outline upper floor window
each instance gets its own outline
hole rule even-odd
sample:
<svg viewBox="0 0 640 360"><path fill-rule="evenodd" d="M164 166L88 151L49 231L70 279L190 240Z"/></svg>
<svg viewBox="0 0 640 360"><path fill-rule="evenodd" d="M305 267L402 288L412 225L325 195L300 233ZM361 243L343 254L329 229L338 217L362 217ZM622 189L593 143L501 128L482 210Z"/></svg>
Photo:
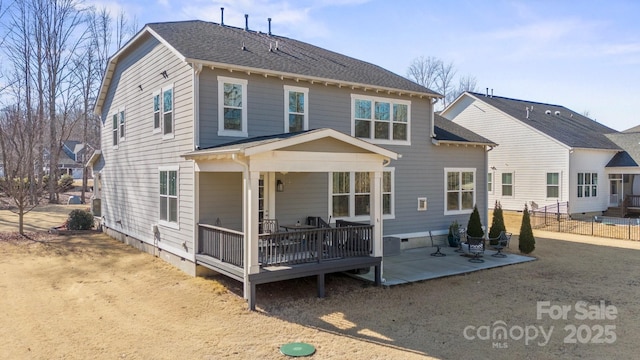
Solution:
<svg viewBox="0 0 640 360"><path fill-rule="evenodd" d="M164 138L173 138L174 134L174 96L173 85L169 85L160 89L153 94L153 133L162 132Z"/></svg>
<svg viewBox="0 0 640 360"><path fill-rule="evenodd" d="M332 212L332 217L337 218L366 219L370 218L370 194L371 190L370 175L368 172L335 172L330 175L330 183L331 195L330 200ZM385 218L392 218L394 206L393 187L393 169L383 171L382 178L382 212Z"/></svg>
<svg viewBox="0 0 640 360"><path fill-rule="evenodd" d="M352 95L352 121L353 135L358 138L369 139L374 143L389 144L410 144L410 102L394 99L389 99L356 95Z"/></svg>
<svg viewBox="0 0 640 360"><path fill-rule="evenodd" d="M247 122L247 88L248 80L230 78L218 76L218 99L219 117L218 135L224 136L248 137Z"/></svg>
<svg viewBox="0 0 640 360"><path fill-rule="evenodd" d="M120 132L119 136L121 140L124 140L125 136L125 112L124 110L120 110L118 117L119 117L119 132Z"/></svg>
<svg viewBox="0 0 640 360"><path fill-rule="evenodd" d="M513 196L513 173L502 173L502 196Z"/></svg>
<svg viewBox="0 0 640 360"><path fill-rule="evenodd" d="M118 134L119 126L118 118L118 114L117 113L112 115L112 145L117 148L119 138Z"/></svg>
<svg viewBox="0 0 640 360"><path fill-rule="evenodd" d="M583 172L585 173L577 173L577 194L578 198L587 197L596 197L597 195L598 173Z"/></svg>
<svg viewBox="0 0 640 360"><path fill-rule="evenodd" d="M491 172L490 171L487 175L487 189L488 193L493 193L493 173Z"/></svg>
<svg viewBox="0 0 640 360"><path fill-rule="evenodd" d="M173 134L174 130L173 111L173 88L163 89L163 135L168 135Z"/></svg>
<svg viewBox="0 0 640 360"><path fill-rule="evenodd" d="M169 168L161 168L159 172L159 189L160 211L160 216L159 214L160 221L171 224L172 223L177 225L178 219L178 171L177 167L173 167Z"/></svg>
<svg viewBox="0 0 640 360"><path fill-rule="evenodd" d="M467 213L472 211L476 200L475 195L475 169L454 169L445 169L445 180L446 186L445 197L446 207L445 214Z"/></svg>
<svg viewBox="0 0 640 360"><path fill-rule="evenodd" d="M285 126L284 131L285 133L302 131L308 129L308 89L304 88L289 86L284 86L285 114Z"/></svg>
<svg viewBox="0 0 640 360"><path fill-rule="evenodd" d="M546 184L546 197L549 198L559 198L559 173L555 172L557 173L547 173L546 176L547 177Z"/></svg>

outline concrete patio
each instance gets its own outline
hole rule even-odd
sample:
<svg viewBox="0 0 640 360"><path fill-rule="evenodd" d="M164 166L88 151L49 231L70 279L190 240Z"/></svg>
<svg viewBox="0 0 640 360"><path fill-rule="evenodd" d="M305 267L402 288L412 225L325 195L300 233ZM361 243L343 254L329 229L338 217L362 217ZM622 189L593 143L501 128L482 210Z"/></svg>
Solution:
<svg viewBox="0 0 640 360"><path fill-rule="evenodd" d="M470 258L454 251L458 249L442 245L441 252L447 256L430 256L438 249L434 247L425 247L403 250L397 255L383 257L383 285L390 286L468 273L475 271L521 263L536 260L532 257L514 254L509 251L503 252L508 255L502 258L491 256L497 252L488 247L482 258L485 262L479 263L468 262ZM356 277L373 282L375 273L371 270L368 274L353 275Z"/></svg>

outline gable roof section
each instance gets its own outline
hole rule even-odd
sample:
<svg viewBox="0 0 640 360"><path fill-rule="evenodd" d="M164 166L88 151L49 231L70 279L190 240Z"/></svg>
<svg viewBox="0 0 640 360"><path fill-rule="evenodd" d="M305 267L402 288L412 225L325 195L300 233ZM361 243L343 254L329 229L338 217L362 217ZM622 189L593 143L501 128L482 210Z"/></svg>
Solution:
<svg viewBox="0 0 640 360"><path fill-rule="evenodd" d="M182 155L188 159L196 159L202 157L221 155L240 154L249 156L264 152L277 150L324 138L332 138L352 145L368 152L374 153L395 160L398 158L398 154L392 151L328 128L318 129L305 131L264 136L249 138L193 151Z"/></svg>
<svg viewBox="0 0 640 360"><path fill-rule="evenodd" d="M607 167L636 167L640 166L640 132L625 133L609 134L606 136L624 150L616 154L606 166Z"/></svg>
<svg viewBox="0 0 640 360"><path fill-rule="evenodd" d="M462 95L468 94L477 100L485 103L520 121L570 147L576 148L595 149L620 150L619 146L604 135L617 132L617 131L573 111L563 106L496 96L488 96L478 93L468 92ZM527 107L529 110L527 118Z"/></svg>
<svg viewBox="0 0 640 360"><path fill-rule="evenodd" d="M454 143L471 144L493 146L497 146L497 144L471 131L464 127L437 114L434 114L434 130L435 136L434 140L440 143Z"/></svg>
<svg viewBox="0 0 640 360"><path fill-rule="evenodd" d="M96 112L100 111L112 73L120 55L148 33L168 47L182 60L189 63L199 63L209 66L236 69L241 71L256 72L268 75L319 82L327 84L344 85L438 98L443 96L410 80L376 65L337 53L306 43L285 37L209 22L195 20L191 21L153 23L147 24L136 36L110 58L108 67L96 105Z"/></svg>
<svg viewBox="0 0 640 360"><path fill-rule="evenodd" d="M623 131L623 133L640 133L640 125L633 127Z"/></svg>

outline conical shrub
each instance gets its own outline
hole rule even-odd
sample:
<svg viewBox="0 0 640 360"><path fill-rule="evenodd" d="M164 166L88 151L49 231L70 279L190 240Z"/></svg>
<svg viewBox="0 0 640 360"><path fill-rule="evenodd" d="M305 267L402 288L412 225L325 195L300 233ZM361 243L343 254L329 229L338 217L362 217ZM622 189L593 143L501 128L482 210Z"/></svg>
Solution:
<svg viewBox="0 0 640 360"><path fill-rule="evenodd" d="M479 212L476 205L474 208L469 220L467 227L467 235L474 237L484 237L484 231L483 231L480 217Z"/></svg>
<svg viewBox="0 0 640 360"><path fill-rule="evenodd" d="M488 237L494 239L499 236L502 231L506 232L506 228L503 215L503 211L500 202L496 200L494 207L492 222L489 233ZM498 240L496 240L492 245L496 245Z"/></svg>
<svg viewBox="0 0 640 360"><path fill-rule="evenodd" d="M535 239L533 235L528 208L527 204L525 204L524 213L523 212L522 222L520 230L519 241L519 251L525 254L528 254L534 251L535 247Z"/></svg>

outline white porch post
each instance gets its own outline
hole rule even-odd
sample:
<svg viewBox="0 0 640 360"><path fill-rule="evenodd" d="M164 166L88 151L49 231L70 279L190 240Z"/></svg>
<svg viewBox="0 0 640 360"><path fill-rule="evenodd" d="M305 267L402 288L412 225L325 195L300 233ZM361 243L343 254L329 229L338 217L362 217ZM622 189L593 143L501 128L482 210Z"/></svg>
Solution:
<svg viewBox="0 0 640 360"><path fill-rule="evenodd" d="M258 250L258 204L259 182L260 173L255 171L243 171L243 201L244 205L243 214L243 223L245 238L245 254L244 258L245 262L244 269L244 298L250 300L254 295L252 292L252 287L249 281L249 274L259 273Z"/></svg>
<svg viewBox="0 0 640 360"><path fill-rule="evenodd" d="M370 224L373 225L373 256L382 256L383 254L382 240L383 234L382 207L382 171L377 171L370 174L371 193L370 194Z"/></svg>

